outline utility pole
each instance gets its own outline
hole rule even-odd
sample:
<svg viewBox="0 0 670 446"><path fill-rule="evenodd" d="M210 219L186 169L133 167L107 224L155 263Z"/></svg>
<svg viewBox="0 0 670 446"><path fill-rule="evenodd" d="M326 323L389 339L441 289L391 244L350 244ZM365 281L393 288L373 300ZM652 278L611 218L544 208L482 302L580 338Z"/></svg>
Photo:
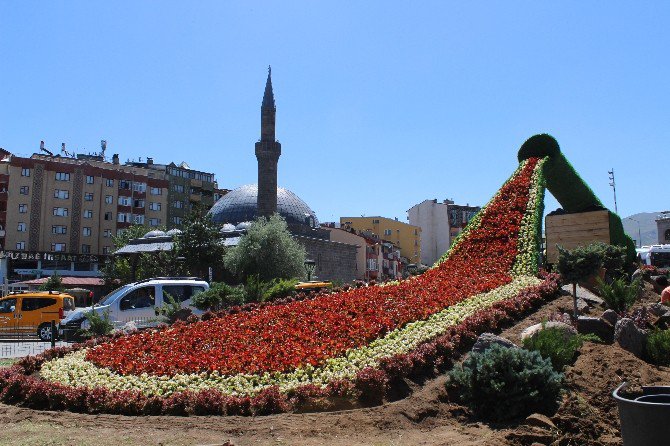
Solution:
<svg viewBox="0 0 670 446"><path fill-rule="evenodd" d="M614 169L613 168L609 171L608 171L610 183L609 184L613 189L614 198L615 212L617 215L618 213L616 195L616 190L614 173Z"/></svg>

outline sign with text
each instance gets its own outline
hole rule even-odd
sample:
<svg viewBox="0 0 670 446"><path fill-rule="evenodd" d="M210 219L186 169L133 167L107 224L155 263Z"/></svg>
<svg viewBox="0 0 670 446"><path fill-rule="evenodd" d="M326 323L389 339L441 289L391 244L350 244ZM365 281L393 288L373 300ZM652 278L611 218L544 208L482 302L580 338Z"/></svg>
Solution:
<svg viewBox="0 0 670 446"><path fill-rule="evenodd" d="M103 262L109 256L89 254L78 254L54 252L22 251L14 251L8 250L0 253L5 255L7 259L18 260L36 260L72 262L93 263Z"/></svg>

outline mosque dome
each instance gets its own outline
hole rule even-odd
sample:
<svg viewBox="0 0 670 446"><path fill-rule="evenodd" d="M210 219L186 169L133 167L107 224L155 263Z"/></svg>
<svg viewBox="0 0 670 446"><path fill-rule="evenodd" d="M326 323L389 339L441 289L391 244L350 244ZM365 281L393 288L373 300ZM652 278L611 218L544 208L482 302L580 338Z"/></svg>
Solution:
<svg viewBox="0 0 670 446"><path fill-rule="evenodd" d="M152 230L144 235L143 238L149 238L162 237L166 236L166 233L162 231L158 230Z"/></svg>
<svg viewBox="0 0 670 446"><path fill-rule="evenodd" d="M239 223L253 221L257 215L257 202L258 188L256 184L242 186L229 192L216 202L209 212L213 221L218 223L238 225ZM316 215L308 205L294 193L286 188L277 187L277 212L290 224L296 224L305 225L315 228L319 225Z"/></svg>

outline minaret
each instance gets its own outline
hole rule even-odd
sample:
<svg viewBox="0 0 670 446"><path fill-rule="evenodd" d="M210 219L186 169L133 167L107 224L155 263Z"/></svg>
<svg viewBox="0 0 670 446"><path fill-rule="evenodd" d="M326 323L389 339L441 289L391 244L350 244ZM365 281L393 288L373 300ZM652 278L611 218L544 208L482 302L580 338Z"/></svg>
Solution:
<svg viewBox="0 0 670 446"><path fill-rule="evenodd" d="M255 145L255 152L258 163L258 184L257 207L257 216L269 217L277 211L277 167L278 159L281 154L281 144L275 140L275 122L276 110L271 79L271 69L269 66L268 74L261 109L261 138Z"/></svg>

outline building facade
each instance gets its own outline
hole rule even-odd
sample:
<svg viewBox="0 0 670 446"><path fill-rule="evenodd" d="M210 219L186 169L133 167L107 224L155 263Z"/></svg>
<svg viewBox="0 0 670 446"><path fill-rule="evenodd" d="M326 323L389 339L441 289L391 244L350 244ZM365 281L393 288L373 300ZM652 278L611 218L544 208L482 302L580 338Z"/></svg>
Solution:
<svg viewBox="0 0 670 446"><path fill-rule="evenodd" d="M4 255L10 262L9 276L13 278L38 277L51 274L55 271L62 275L75 276L97 276L101 261L114 250L112 238L117 232L134 224L148 224L165 221L167 209L166 203L168 182L162 173L132 166L120 165L116 154L110 164L97 156L80 155L76 158L37 154L25 159L4 151L0 156L0 223L2 229L0 240Z"/></svg>
<svg viewBox="0 0 670 446"><path fill-rule="evenodd" d="M665 211L660 214L656 220L657 225L658 243L661 244L670 244L670 211Z"/></svg>
<svg viewBox="0 0 670 446"><path fill-rule="evenodd" d="M399 248L402 256L408 259L409 263L419 263L421 260L421 227L406 223L401 222L396 219L392 219L378 216L370 217L340 217L340 227L346 230L353 229L358 233L368 231L385 241L390 242Z"/></svg>
<svg viewBox="0 0 670 446"><path fill-rule="evenodd" d="M434 199L424 201L407 210L409 223L421 227L421 263L427 265L433 265L449 248L455 239L471 219L480 209L479 207L457 205L451 200L438 201Z"/></svg>
<svg viewBox="0 0 670 446"><path fill-rule="evenodd" d="M149 224L149 226L164 226L169 229L181 227L186 216L192 209L199 207L203 213L208 212L217 201L230 190L219 188L214 174L193 169L185 162L165 164L154 163L153 158L147 158L147 162L127 162L126 165L143 168L162 173L168 184L166 211L167 211L166 219L159 224Z"/></svg>

